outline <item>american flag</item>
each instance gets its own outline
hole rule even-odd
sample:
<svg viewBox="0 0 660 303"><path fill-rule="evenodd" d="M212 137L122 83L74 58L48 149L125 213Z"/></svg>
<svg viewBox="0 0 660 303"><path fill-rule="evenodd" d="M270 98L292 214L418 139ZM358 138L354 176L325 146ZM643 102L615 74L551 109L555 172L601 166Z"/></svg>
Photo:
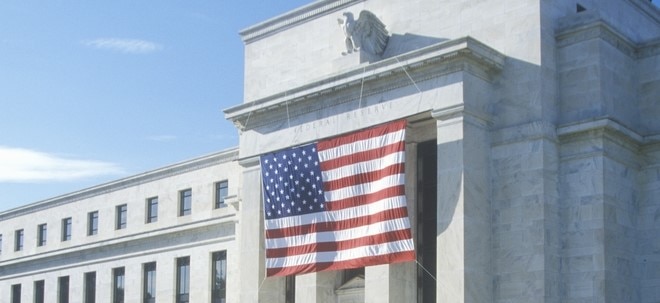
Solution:
<svg viewBox="0 0 660 303"><path fill-rule="evenodd" d="M354 268L373 265L416 260L411 233L404 190L405 136L406 121L402 120L315 143L262 155L260 159L263 183L267 276L281 276L321 271Z"/></svg>

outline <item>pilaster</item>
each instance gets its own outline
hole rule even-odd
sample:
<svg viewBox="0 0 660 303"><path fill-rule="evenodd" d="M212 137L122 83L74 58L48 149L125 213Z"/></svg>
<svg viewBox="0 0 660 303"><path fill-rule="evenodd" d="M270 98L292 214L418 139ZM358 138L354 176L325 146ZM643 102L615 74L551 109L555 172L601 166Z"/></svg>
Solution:
<svg viewBox="0 0 660 303"><path fill-rule="evenodd" d="M493 278L491 270L491 233L490 229L491 215L488 159L489 155L489 144L486 119L469 111L463 103L432 111L432 116L437 120L438 172L437 212L438 216L437 231L437 302L493 302Z"/></svg>

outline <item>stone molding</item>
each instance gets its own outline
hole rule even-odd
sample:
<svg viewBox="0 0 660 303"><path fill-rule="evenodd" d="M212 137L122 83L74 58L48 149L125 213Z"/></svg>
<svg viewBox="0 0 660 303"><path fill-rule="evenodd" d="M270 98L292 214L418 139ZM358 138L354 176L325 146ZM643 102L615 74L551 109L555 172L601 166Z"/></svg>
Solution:
<svg viewBox="0 0 660 303"><path fill-rule="evenodd" d="M602 19L597 14L589 13L581 13L579 17L572 16L569 18L565 18L557 31L556 38L558 47L563 47L582 42L594 39L599 39L606 42L631 58L638 59L653 56L660 54L660 40L649 41L642 43L636 43L625 36L608 23Z"/></svg>
<svg viewBox="0 0 660 303"><path fill-rule="evenodd" d="M243 131L274 123L369 96L403 87L409 86L446 75L462 71L491 82L495 74L504 68L505 56L470 36L457 39L443 42L367 65L362 65L341 74L251 102L242 104L225 110L225 117L236 125L239 130ZM368 81L369 85L362 85Z"/></svg>
<svg viewBox="0 0 660 303"><path fill-rule="evenodd" d="M96 196L139 185L169 177L224 163L238 160L239 153L238 148L234 148L205 156L171 165L155 170L132 176L107 183L60 196L27 205L0 213L0 220L5 220L16 217L25 215L50 208L71 203Z"/></svg>
<svg viewBox="0 0 660 303"><path fill-rule="evenodd" d="M493 132L492 137L493 146L505 145L510 144L527 141L532 141L542 139L548 140L553 142L557 142L556 126L550 122L544 121L535 121L529 123L498 129Z"/></svg>
<svg viewBox="0 0 660 303"><path fill-rule="evenodd" d="M367 0L326 0L315 2L300 8L249 27L239 32L244 43L249 43L266 37L296 25L328 14L349 6L362 2Z"/></svg>

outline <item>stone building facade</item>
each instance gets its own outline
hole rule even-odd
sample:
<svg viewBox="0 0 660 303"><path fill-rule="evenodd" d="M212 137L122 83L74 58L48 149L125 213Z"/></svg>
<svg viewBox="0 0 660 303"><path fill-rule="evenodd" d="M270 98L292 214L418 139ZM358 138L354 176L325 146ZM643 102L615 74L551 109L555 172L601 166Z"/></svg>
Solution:
<svg viewBox="0 0 660 303"><path fill-rule="evenodd" d="M0 267L0 302L9 302L14 284L22 286L22 299L31 301L35 281L44 280L49 294L57 290L58 276L70 276L70 289L82 290L84 273L97 270L98 298L111 298L113 268L126 267L126 296L139 301L145 264L157 260L157 302L175 302L178 260L191 255L191 302L210 302L213 293L211 279L213 253L226 251L226 302L660 302L660 132L660 10L645 0L520 0L442 1L420 0L321 0L248 28L240 33L245 43L245 102L225 110L225 117L236 125L240 135L237 149L177 165L0 214L3 239ZM356 275L346 271L321 272L288 278L265 278L259 154L311 142L399 119L407 119L406 188L419 261L368 267ZM358 17L363 10L373 13L385 26L389 36L384 52L375 54L364 49L346 54L346 34L337 22L348 12ZM74 219L74 235L82 234L86 214L99 208L99 235L63 245L49 234L47 247L34 246L41 221L53 226L69 215ZM144 223L146 199L164 196L163 217L158 229ZM191 188L194 199L191 219L178 217L176 206L182 192ZM228 207L212 208L214 185L229 179ZM128 229L116 231L109 219L122 203L128 204ZM24 229L24 251L11 251L19 229ZM25 219L36 214L45 219L36 223ZM78 294L71 302L84 302Z"/></svg>

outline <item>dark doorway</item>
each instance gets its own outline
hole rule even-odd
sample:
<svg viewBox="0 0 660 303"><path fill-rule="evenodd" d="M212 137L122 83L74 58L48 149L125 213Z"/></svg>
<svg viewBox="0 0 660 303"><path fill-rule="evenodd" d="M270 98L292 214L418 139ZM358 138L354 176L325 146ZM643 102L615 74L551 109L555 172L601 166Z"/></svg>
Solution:
<svg viewBox="0 0 660 303"><path fill-rule="evenodd" d="M421 265L417 271L418 282L417 301L419 303L436 302L436 282L433 276L436 272L437 216L437 149L436 139L418 144L417 157L417 240L418 249L417 254L418 261Z"/></svg>

